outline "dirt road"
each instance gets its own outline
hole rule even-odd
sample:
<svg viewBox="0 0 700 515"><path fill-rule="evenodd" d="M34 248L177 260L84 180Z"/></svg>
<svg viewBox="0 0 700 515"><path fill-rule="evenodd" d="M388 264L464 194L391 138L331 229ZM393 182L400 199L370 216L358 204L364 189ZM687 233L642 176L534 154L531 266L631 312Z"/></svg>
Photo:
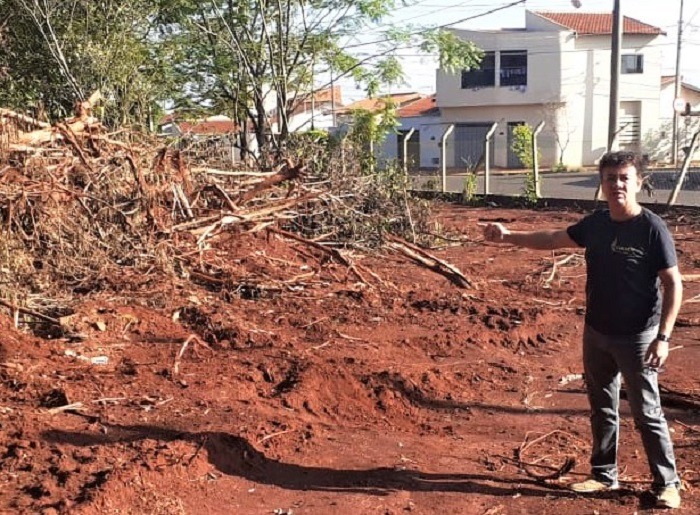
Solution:
<svg viewBox="0 0 700 515"><path fill-rule="evenodd" d="M467 290L395 253L359 259L359 276L341 265L308 260L308 249L274 237L236 236L216 249L231 281L218 288L194 281L144 282L124 274L121 293L93 292L68 321L75 338L50 339L40 326L14 326L10 315L3 313L0 342L0 513L142 514L448 514L624 514L652 512L644 453L625 405L621 439L622 491L584 497L569 492L564 485L587 474L588 412L581 372L579 335L583 322L585 265L580 254L539 252L483 243L476 222L502 220L517 228L563 227L582 216L580 212L530 211L442 206L434 215L442 236L430 252L459 268L477 287ZM689 276L672 355L662 379L666 409L685 486L683 513L700 513L700 385L696 376L700 360L700 283L690 275L700 273L700 217L687 214L668 216L677 241L683 273ZM265 278L304 277L282 289L268 286ZM545 481L533 477L556 473L569 459L574 468L558 479Z"/></svg>

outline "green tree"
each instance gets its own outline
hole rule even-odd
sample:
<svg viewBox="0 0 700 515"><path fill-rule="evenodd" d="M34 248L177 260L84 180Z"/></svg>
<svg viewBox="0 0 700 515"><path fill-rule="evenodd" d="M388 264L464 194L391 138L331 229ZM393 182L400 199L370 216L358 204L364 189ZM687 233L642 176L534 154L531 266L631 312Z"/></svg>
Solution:
<svg viewBox="0 0 700 515"><path fill-rule="evenodd" d="M289 135L289 116L318 83L318 76L351 77L371 95L375 95L381 86L400 82L403 74L396 51L411 45L439 55L441 67L449 71L477 66L482 53L471 43L459 40L451 31L387 28L371 46L348 44L356 35L381 29L384 18L402 1L393 0L0 0L0 29L3 39L3 51L0 55L0 104L24 110L30 106L45 110L52 119L71 112L74 101L88 97L97 88L107 100L104 116L110 124L147 123L157 107L167 100L182 110L231 114L240 127L252 128L259 148L270 153L282 153ZM247 130L242 131L241 147L248 148Z"/></svg>
<svg viewBox="0 0 700 515"><path fill-rule="evenodd" d="M533 130L531 126L527 124L522 124L513 128L513 141L511 145L511 148L518 157L524 167L527 168L532 169L534 165L533 153L532 150Z"/></svg>
<svg viewBox="0 0 700 515"><path fill-rule="evenodd" d="M388 99L380 101L382 106L379 110L374 110L358 109L352 113L352 120L349 135L349 140L359 148L363 150L361 161L362 161L362 169L368 171L373 171L376 163L375 151L378 145L382 143L389 132L395 130L398 123L396 116L396 105Z"/></svg>
<svg viewBox="0 0 700 515"><path fill-rule="evenodd" d="M523 187L523 195L527 202L533 204L537 202L537 193L535 183L533 149L533 128L527 124L523 124L514 128L513 133L513 142L511 147L514 153L517 155L524 167L530 170L526 175ZM539 149L537 149L538 160L540 158Z"/></svg>
<svg viewBox="0 0 700 515"><path fill-rule="evenodd" d="M165 54L169 49L162 44L155 23L159 13L159 3L149 0L75 0L68 2L61 0L0 0L0 27L4 27L4 47L0 59L0 104L25 110L28 106L45 111L50 118L62 117L71 112L75 101L87 98L94 90L99 89L107 99L105 117L108 122L119 124L139 122L147 123L159 101L167 99L176 85L168 64L172 60Z"/></svg>
<svg viewBox="0 0 700 515"><path fill-rule="evenodd" d="M450 31L430 30L387 30L377 40L370 55L361 55L367 47L346 44L355 34L372 31L397 5L396 0L227 0L195 1L182 0L171 2L168 12L171 36L188 48L187 58L178 67L187 77L187 84L176 102L180 107L228 110L242 126L251 125L259 148L275 154L282 152L289 134L289 117L300 101L311 92L318 76L351 77L371 95L376 95L381 85L398 83L404 76L395 53L401 47L418 44L425 52L438 52L442 66L449 71L477 66L481 55L473 44L458 39Z"/></svg>

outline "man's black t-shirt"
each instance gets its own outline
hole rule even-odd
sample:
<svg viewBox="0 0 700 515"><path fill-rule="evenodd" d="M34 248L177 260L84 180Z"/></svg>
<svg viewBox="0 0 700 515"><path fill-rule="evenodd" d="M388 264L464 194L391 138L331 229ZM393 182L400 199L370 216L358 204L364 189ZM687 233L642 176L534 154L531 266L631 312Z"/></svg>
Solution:
<svg viewBox="0 0 700 515"><path fill-rule="evenodd" d="M639 215L625 222L612 221L609 210L598 210L567 229L568 236L576 243L586 249L585 254L587 266L586 299L586 322L598 332L609 335L633 335L659 324L661 307L658 272L676 265L677 261L673 240L663 220L644 207Z"/></svg>

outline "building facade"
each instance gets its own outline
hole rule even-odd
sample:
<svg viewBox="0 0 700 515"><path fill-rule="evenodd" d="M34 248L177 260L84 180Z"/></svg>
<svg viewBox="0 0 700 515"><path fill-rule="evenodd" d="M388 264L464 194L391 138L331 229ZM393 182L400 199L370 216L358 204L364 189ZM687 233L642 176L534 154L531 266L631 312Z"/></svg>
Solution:
<svg viewBox="0 0 700 515"><path fill-rule="evenodd" d="M527 12L525 28L490 31L454 30L460 38L472 41L485 52L480 69L453 74L438 69L436 103L445 122L455 124L453 135L448 141L447 166L455 167L478 160L483 147L483 136L493 123L498 123L493 142L493 165L501 167L519 167L519 161L511 149L514 127L525 122L533 127L542 122L546 123L539 137L542 165L552 167L560 163L567 167L592 166L607 149L609 108L612 14ZM658 128L661 68L660 38L664 35L660 29L631 18L624 17L619 86L618 147L644 152L642 135Z"/></svg>

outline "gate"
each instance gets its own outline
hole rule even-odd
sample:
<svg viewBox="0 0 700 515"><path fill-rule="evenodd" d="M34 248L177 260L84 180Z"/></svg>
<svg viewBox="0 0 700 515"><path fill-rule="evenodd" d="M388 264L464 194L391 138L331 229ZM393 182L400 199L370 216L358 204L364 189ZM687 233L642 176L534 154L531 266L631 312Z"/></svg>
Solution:
<svg viewBox="0 0 700 515"><path fill-rule="evenodd" d="M483 154L485 137L493 122L487 123L477 123L455 124L454 141L455 151L454 158L454 164L455 168L466 168L469 170L476 170L483 165L484 158ZM494 156L494 141L492 137L490 144L490 155Z"/></svg>

